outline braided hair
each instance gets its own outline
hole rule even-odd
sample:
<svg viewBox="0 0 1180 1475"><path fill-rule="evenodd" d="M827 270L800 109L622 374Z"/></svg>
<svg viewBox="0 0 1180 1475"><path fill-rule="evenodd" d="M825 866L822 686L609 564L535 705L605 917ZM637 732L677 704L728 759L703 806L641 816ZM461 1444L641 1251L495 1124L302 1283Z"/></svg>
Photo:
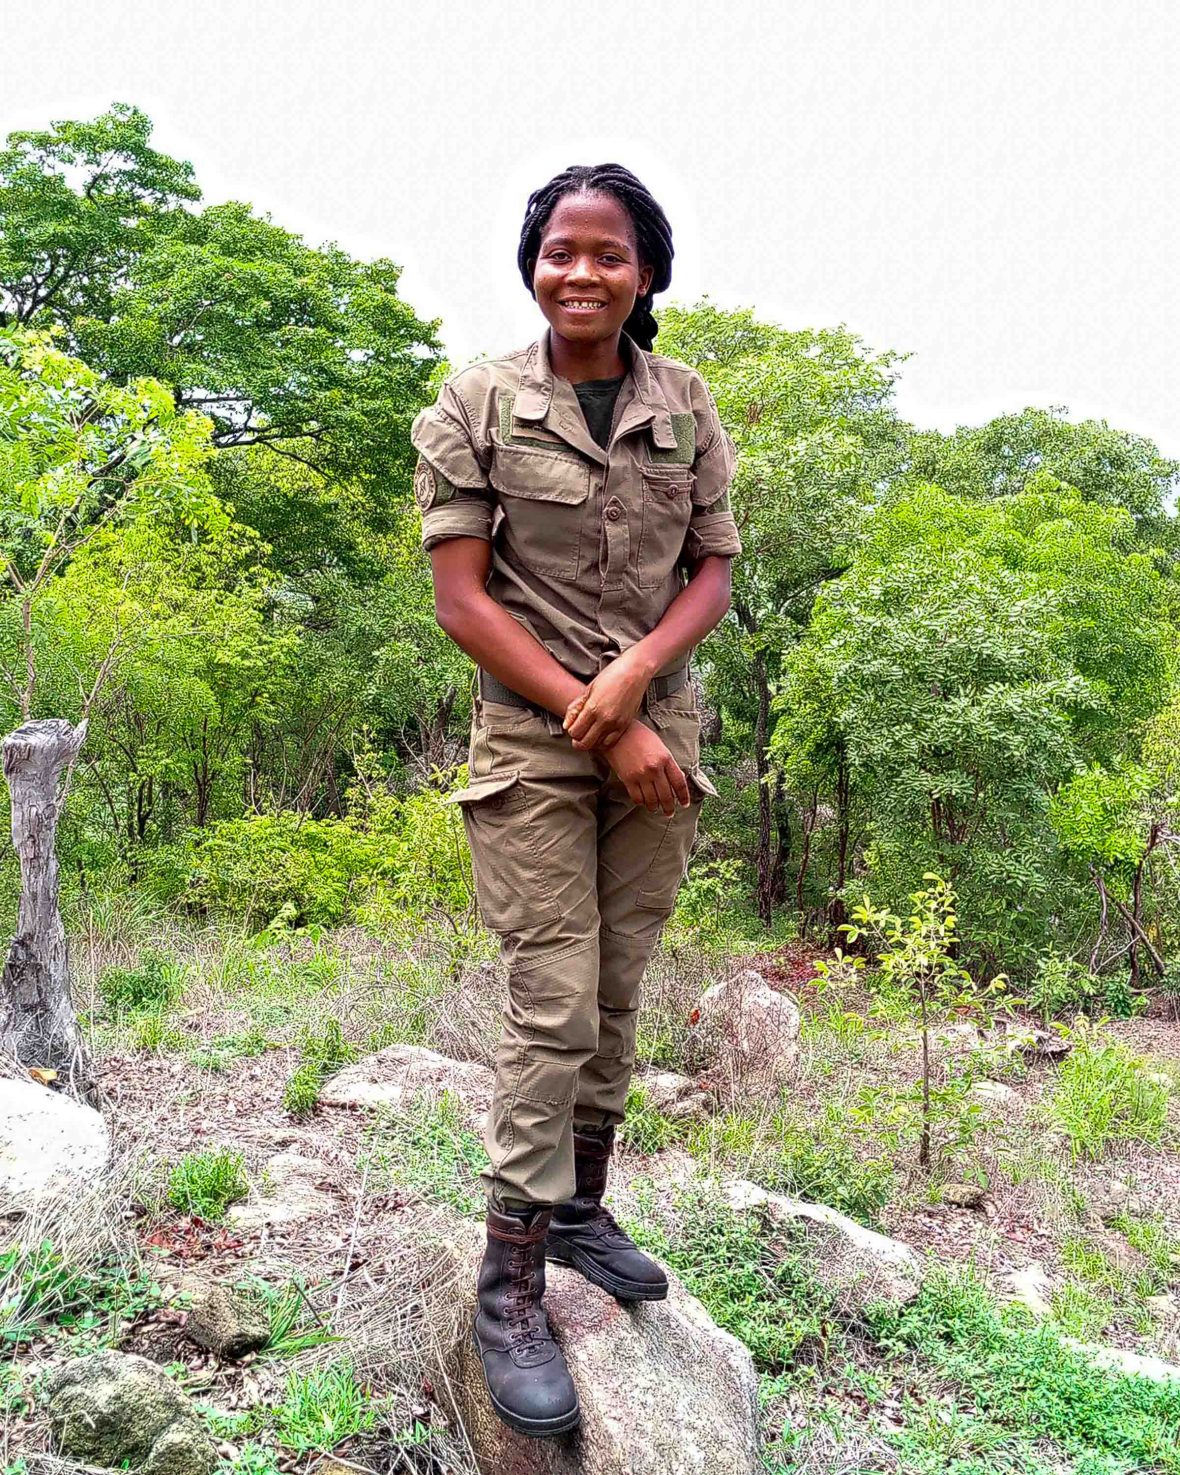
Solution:
<svg viewBox="0 0 1180 1475"><path fill-rule="evenodd" d="M633 173L621 165L610 163L593 166L571 166L529 196L518 249L518 265L526 286L535 298L529 263L537 257L543 231L555 207L564 196L575 193L598 193L611 195L628 211L634 226L641 264L653 267L650 291L637 297L634 307L624 325L624 331L643 349L651 351L659 328L651 309L654 295L670 285L673 250L671 227L660 205Z"/></svg>

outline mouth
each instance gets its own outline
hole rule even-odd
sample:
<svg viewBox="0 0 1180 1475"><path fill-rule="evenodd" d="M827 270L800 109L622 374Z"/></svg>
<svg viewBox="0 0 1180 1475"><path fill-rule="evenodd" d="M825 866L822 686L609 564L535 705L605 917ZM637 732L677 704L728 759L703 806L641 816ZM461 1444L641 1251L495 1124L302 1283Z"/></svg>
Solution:
<svg viewBox="0 0 1180 1475"><path fill-rule="evenodd" d="M572 298L559 300L559 305L569 312L585 315L591 315L596 312L604 310L607 304L603 301L592 299L582 299Z"/></svg>

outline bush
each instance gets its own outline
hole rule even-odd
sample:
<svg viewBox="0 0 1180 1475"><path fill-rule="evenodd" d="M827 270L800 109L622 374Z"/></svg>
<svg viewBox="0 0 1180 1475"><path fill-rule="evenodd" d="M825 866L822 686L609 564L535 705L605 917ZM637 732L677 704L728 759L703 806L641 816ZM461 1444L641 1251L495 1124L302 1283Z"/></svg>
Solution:
<svg viewBox="0 0 1180 1475"><path fill-rule="evenodd" d="M1057 1085L1048 1105L1051 1118L1068 1134L1073 1159L1083 1156L1097 1159L1110 1145L1121 1142L1159 1143L1167 1121L1168 1087L1149 1073L1144 1062L1116 1043L1098 1044L1083 1034L1061 1067Z"/></svg>
<svg viewBox="0 0 1180 1475"><path fill-rule="evenodd" d="M1045 1021L1088 1011L1099 996L1101 985L1093 976L1075 960L1050 949L1040 955L1033 980L1028 989L1028 1003L1041 1014Z"/></svg>
<svg viewBox="0 0 1180 1475"><path fill-rule="evenodd" d="M149 947L141 949L139 964L134 968L115 966L106 968L100 977L98 989L107 1009L113 1014L132 1013L149 1009L161 1011L178 996L185 971L165 954Z"/></svg>
<svg viewBox="0 0 1180 1475"><path fill-rule="evenodd" d="M170 1203L180 1211L210 1221L222 1219L229 1205L246 1197L249 1191L242 1153L223 1148L215 1151L188 1155L175 1164L169 1175L167 1195Z"/></svg>
<svg viewBox="0 0 1180 1475"><path fill-rule="evenodd" d="M304 1117L310 1115L318 1104L320 1088L329 1075L358 1058L358 1049L344 1039L339 1020L331 1016L319 1032L304 1029L300 1044L300 1064L289 1078L284 1089L283 1105L293 1116Z"/></svg>

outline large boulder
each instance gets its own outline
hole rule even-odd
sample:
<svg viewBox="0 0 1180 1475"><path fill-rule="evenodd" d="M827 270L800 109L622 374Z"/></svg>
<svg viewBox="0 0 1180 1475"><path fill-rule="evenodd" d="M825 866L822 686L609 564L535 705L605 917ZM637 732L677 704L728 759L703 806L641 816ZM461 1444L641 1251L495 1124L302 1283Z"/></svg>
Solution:
<svg viewBox="0 0 1180 1475"><path fill-rule="evenodd" d="M923 1262L911 1246L859 1224L829 1206L802 1201L771 1193L746 1180L728 1180L721 1185L727 1202L737 1211L759 1213L771 1227L801 1232L809 1248L808 1268L818 1282L835 1297L837 1311L848 1317L860 1316L871 1304L884 1303L900 1308L918 1296L923 1280Z"/></svg>
<svg viewBox="0 0 1180 1475"><path fill-rule="evenodd" d="M98 1112L30 1079L4 1078L0 1080L0 1215L28 1211L47 1198L76 1199L100 1180L110 1158L110 1140L106 1124Z"/></svg>
<svg viewBox="0 0 1180 1475"><path fill-rule="evenodd" d="M720 1076L749 1087L759 1085L774 1089L790 1078L798 1053L801 1016L797 1002L789 993L777 991L755 970L745 970L708 988L698 1004L695 1047Z"/></svg>
<svg viewBox="0 0 1180 1475"><path fill-rule="evenodd" d="M218 1455L197 1412L183 1391L155 1364L140 1356L110 1350L67 1362L47 1380L47 1413L57 1449L61 1455L92 1465L135 1469L141 1475L213 1475Z"/></svg>
<svg viewBox="0 0 1180 1475"><path fill-rule="evenodd" d="M438 1097L445 1090L460 1101L474 1125L480 1126L491 1104L493 1077L491 1069L481 1064L454 1060L424 1047L399 1044L388 1047L344 1068L325 1083L319 1097L321 1105L333 1106L400 1109L421 1096Z"/></svg>
<svg viewBox="0 0 1180 1475"><path fill-rule="evenodd" d="M534 1440L516 1433L500 1420L490 1403L472 1336L476 1275L484 1244L483 1226L459 1222L446 1231L446 1254L460 1303L456 1339L446 1353L447 1379L480 1469L498 1475L753 1475L758 1468L757 1377L750 1354L737 1339L717 1326L700 1303L669 1274L669 1298L662 1302L621 1304L568 1267L548 1265L545 1307L578 1389L583 1418L578 1429L559 1439Z"/></svg>

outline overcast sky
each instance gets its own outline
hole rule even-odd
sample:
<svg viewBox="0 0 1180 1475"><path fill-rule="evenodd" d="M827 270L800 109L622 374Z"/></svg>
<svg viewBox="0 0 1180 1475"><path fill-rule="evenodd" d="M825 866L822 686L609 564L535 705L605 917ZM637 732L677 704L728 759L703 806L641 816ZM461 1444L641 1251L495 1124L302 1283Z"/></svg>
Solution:
<svg viewBox="0 0 1180 1475"><path fill-rule="evenodd" d="M622 161L642 178L670 215L677 249L671 289L659 302L710 298L794 328L845 324L873 347L910 352L897 394L900 411L920 425L951 429L1035 402L1143 433L1180 458L1180 6L1173 0L826 0L706 3L702 0L549 0L331 0L202 0L202 4L0 0L0 132L95 115L116 100L138 104L154 119L156 147L193 162L208 202L242 198L316 244L333 239L358 256L387 255L404 266L403 293L421 315L438 318L453 363L529 343L545 325L515 270L515 249L527 193L570 163Z"/></svg>

